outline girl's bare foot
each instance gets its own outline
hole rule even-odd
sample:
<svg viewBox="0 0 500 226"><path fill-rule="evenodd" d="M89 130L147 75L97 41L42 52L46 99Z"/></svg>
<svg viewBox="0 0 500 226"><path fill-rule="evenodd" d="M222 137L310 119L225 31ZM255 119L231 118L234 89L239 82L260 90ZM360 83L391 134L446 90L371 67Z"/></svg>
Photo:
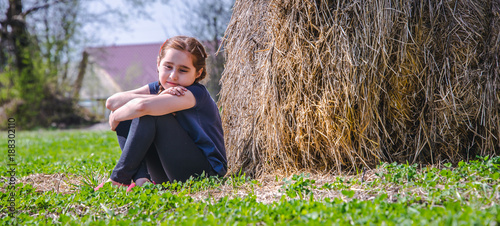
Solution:
<svg viewBox="0 0 500 226"><path fill-rule="evenodd" d="M118 186L129 186L112 180L110 179L108 179L105 183L111 182L113 184L111 185Z"/></svg>
<svg viewBox="0 0 500 226"><path fill-rule="evenodd" d="M144 185L144 184L149 182L150 183L152 182L147 178L140 178L136 180L135 181L136 186L140 186Z"/></svg>
<svg viewBox="0 0 500 226"><path fill-rule="evenodd" d="M96 187L95 186L94 191L97 191L104 186L105 183L110 183L114 186L121 186L128 187L128 185L122 184L118 182L114 181L110 179L106 180L108 181L103 182Z"/></svg>
<svg viewBox="0 0 500 226"><path fill-rule="evenodd" d="M127 189L126 191L129 192L136 186L141 186L148 182L151 183L151 181L149 179L145 178L139 178L134 181L134 183L130 184Z"/></svg>

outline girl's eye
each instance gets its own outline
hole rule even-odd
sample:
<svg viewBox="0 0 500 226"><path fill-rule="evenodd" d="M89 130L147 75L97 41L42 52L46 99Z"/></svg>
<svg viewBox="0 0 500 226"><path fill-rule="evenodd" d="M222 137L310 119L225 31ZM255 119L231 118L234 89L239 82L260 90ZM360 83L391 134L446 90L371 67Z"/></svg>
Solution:
<svg viewBox="0 0 500 226"><path fill-rule="evenodd" d="M181 72L186 73L188 71L186 70L180 70Z"/></svg>

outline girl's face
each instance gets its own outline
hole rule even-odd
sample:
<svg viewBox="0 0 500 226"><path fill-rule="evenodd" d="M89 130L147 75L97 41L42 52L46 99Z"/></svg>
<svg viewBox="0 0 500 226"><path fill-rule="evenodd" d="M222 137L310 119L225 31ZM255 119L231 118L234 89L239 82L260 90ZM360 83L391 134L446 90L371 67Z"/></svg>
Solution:
<svg viewBox="0 0 500 226"><path fill-rule="evenodd" d="M186 87L192 85L196 79L201 75L202 70L198 71L194 67L191 53L171 48L166 50L164 57L158 63L159 78L160 84L166 89L172 87L178 86L182 86Z"/></svg>

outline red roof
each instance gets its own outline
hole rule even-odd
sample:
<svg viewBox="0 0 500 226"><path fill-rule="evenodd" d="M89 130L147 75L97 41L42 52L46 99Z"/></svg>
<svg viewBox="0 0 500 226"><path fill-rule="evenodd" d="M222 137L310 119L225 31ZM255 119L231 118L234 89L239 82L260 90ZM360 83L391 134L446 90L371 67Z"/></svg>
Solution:
<svg viewBox="0 0 500 226"><path fill-rule="evenodd" d="M162 43L154 43L150 44L142 44L128 45L86 48L90 56L89 63L94 63L106 71L109 75L120 87L123 91L138 88L150 82L157 81L158 77L156 65L157 55Z"/></svg>
<svg viewBox="0 0 500 226"><path fill-rule="evenodd" d="M121 45L87 48L90 57L89 59L89 63L97 64L98 66L106 71L114 82L124 91L138 88L148 83L153 82L158 80L158 76L156 64L159 49L163 43L153 43L149 44L143 44ZM210 42L204 40L203 44L210 55L214 55L216 48L214 51Z"/></svg>

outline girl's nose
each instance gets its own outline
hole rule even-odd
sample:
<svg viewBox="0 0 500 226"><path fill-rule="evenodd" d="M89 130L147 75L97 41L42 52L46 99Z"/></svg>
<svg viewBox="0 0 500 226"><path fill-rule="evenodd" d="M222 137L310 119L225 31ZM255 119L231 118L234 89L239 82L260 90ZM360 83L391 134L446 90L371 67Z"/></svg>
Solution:
<svg viewBox="0 0 500 226"><path fill-rule="evenodd" d="M170 77L172 80L176 80L178 77L177 73L175 70L171 72Z"/></svg>

